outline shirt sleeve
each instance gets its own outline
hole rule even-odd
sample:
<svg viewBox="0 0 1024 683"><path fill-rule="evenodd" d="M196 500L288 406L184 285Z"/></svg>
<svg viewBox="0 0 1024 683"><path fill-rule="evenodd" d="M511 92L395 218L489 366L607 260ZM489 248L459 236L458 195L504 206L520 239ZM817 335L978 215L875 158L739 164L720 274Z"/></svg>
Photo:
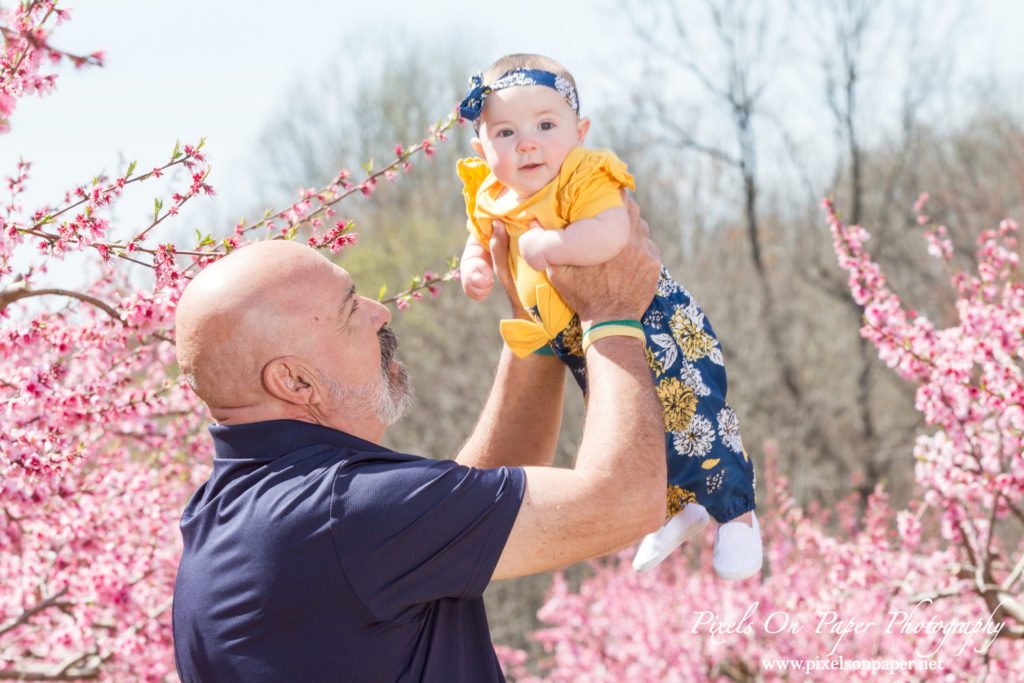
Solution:
<svg viewBox="0 0 1024 683"><path fill-rule="evenodd" d="M415 460L364 465L354 473L338 475L332 508L332 534L340 563L348 582L365 606L381 621L414 619L425 604L444 598L480 597L488 584L517 515L525 487L525 474L521 468L474 469L451 461Z"/></svg>
<svg viewBox="0 0 1024 683"><path fill-rule="evenodd" d="M467 210L467 229L485 248L489 249L489 242L493 229L491 221L482 217L477 210L478 193L490 174L490 170L485 161L479 158L460 159L457 163L457 175L463 183L463 195Z"/></svg>
<svg viewBox="0 0 1024 683"><path fill-rule="evenodd" d="M627 171L627 166L612 153L605 150L580 150L578 158L578 163L567 169L563 164L563 169L569 174L567 180L561 186L558 201L561 206L566 207L565 218L568 223L595 216L605 210L624 206L620 191L623 187L633 190L635 186L633 178Z"/></svg>

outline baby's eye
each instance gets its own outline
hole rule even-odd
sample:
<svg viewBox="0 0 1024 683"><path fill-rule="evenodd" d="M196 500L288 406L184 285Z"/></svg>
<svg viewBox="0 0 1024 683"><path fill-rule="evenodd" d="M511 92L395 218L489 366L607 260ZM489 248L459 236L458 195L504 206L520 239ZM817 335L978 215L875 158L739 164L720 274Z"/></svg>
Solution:
<svg viewBox="0 0 1024 683"><path fill-rule="evenodd" d="M552 130L555 126L554 122L549 121L545 121L540 124L540 130Z"/></svg>
<svg viewBox="0 0 1024 683"><path fill-rule="evenodd" d="M510 129L502 129L497 132L496 137L510 137L515 133Z"/></svg>

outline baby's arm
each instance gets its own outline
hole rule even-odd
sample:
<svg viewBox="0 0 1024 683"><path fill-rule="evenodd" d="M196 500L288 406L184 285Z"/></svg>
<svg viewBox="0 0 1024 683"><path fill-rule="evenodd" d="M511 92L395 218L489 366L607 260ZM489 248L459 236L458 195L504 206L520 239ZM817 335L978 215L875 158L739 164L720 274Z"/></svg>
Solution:
<svg viewBox="0 0 1024 683"><path fill-rule="evenodd" d="M493 286L493 270L490 252L471 234L467 240L460 263L460 278L464 290L469 297L477 301L485 301Z"/></svg>
<svg viewBox="0 0 1024 683"><path fill-rule="evenodd" d="M519 240L519 250L525 261L534 269L540 271L553 266L588 266L600 264L615 256L626 244L629 238L630 228L628 213L624 206L604 210L593 217L577 220L561 230L535 227L523 234Z"/></svg>

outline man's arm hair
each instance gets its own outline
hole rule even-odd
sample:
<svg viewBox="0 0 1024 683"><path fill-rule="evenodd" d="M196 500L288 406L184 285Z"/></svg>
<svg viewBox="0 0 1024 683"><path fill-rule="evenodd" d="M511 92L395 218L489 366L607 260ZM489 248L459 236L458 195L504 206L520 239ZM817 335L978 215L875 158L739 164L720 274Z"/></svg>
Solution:
<svg viewBox="0 0 1024 683"><path fill-rule="evenodd" d="M462 464L475 467L486 467L536 465L551 465L555 454L562 415L562 405L565 382L565 366L554 356L534 354L522 359L517 358L505 345L500 357L493 385L473 433L462 447L455 459Z"/></svg>
<svg viewBox="0 0 1024 683"><path fill-rule="evenodd" d="M526 467L526 489L522 505L492 578L501 579L531 574L613 552L638 540L664 523L666 475L664 425L660 403L655 393L641 341L625 337L609 337L596 341L587 352L589 383L588 413L574 470L545 467Z"/></svg>

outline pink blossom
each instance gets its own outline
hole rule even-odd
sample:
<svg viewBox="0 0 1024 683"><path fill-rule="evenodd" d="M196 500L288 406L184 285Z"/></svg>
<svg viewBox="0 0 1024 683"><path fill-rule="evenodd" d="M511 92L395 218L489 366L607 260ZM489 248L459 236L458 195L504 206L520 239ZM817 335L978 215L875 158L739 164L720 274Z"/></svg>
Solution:
<svg viewBox="0 0 1024 683"><path fill-rule="evenodd" d="M8 117L13 112L16 102L16 98L9 94L0 91L0 116Z"/></svg>

